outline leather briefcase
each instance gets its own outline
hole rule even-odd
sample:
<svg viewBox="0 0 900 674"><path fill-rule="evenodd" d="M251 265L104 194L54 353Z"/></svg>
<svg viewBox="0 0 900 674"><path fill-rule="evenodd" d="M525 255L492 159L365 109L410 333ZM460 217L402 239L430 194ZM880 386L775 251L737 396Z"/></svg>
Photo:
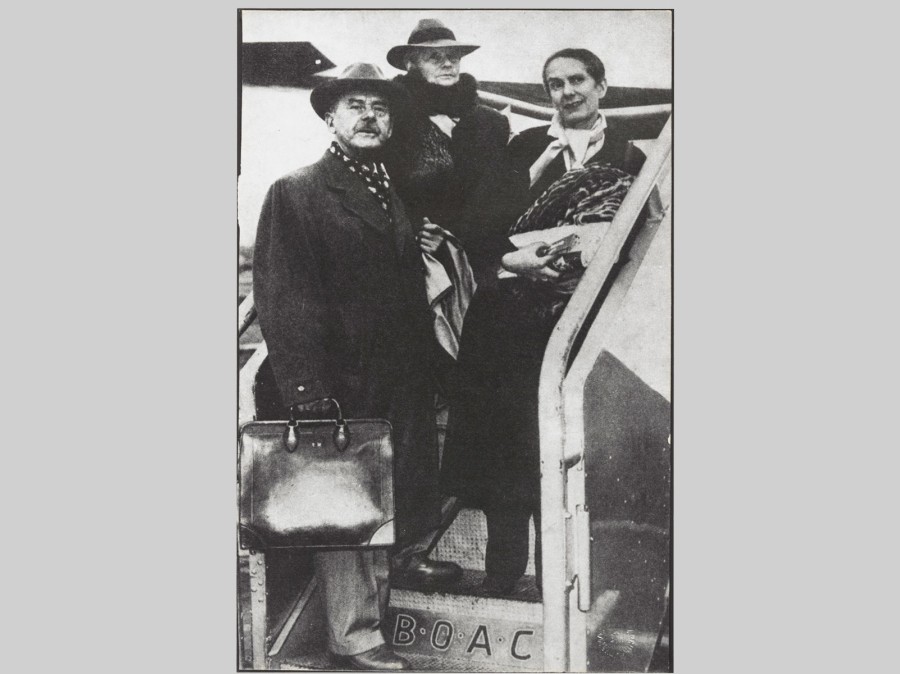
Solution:
<svg viewBox="0 0 900 674"><path fill-rule="evenodd" d="M393 450L390 423L380 419L344 420L337 402L329 399L337 410L337 419L248 422L240 428L240 482L239 511L241 547L257 549L288 547L315 548L364 548L394 545Z"/></svg>

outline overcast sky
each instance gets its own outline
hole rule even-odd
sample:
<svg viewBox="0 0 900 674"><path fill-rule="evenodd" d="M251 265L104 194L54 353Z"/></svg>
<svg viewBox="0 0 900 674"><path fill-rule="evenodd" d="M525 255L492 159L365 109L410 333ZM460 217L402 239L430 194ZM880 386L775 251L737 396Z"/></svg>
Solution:
<svg viewBox="0 0 900 674"><path fill-rule="evenodd" d="M387 64L385 56L389 48L397 44L405 44L417 21L422 18L439 18L454 32L458 41L479 44L481 48L464 58L462 70L474 74L478 79L520 82L539 82L542 65L548 55L563 47L586 47L597 53L606 65L608 83L614 86L671 87L671 13L664 11L429 10L344 10L264 11L244 10L243 16L243 41L248 42L283 41L309 41L340 67L355 61L376 62L390 77L398 72Z"/></svg>

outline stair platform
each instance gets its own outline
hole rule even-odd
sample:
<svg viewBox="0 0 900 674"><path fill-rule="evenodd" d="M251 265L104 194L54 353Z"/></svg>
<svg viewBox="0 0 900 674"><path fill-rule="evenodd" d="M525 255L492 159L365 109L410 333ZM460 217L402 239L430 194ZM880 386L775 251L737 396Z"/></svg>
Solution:
<svg viewBox="0 0 900 674"><path fill-rule="evenodd" d="M462 581L449 593L402 589L395 585L392 591L386 630L389 643L398 654L421 659L424 664L431 658L444 662L443 671L540 671L542 664L542 604L532 576L521 579L515 592L509 595L498 596L485 593L481 586L485 573L465 569Z"/></svg>

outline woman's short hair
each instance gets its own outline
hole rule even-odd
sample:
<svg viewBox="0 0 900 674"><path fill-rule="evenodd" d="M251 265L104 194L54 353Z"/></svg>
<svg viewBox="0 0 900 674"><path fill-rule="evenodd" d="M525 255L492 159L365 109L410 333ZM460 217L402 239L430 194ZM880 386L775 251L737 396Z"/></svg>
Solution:
<svg viewBox="0 0 900 674"><path fill-rule="evenodd" d="M580 61L585 67L586 72L599 84L605 80L605 67L602 61L594 53L589 50L581 48L567 48L558 51L551 55L545 62L542 73L542 78L545 90L549 93L547 82L547 69L549 65L554 59L561 58L571 58Z"/></svg>

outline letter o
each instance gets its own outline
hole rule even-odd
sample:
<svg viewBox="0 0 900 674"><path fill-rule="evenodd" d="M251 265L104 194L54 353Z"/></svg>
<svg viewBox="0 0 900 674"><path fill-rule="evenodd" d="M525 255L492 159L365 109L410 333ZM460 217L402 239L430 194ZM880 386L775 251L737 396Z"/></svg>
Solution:
<svg viewBox="0 0 900 674"><path fill-rule="evenodd" d="M449 622L445 620L437 620L434 625L431 636L431 644L434 649L441 651L446 651L450 646L452 642L452 637L454 630L453 625ZM440 636L444 636L443 640L439 642Z"/></svg>

